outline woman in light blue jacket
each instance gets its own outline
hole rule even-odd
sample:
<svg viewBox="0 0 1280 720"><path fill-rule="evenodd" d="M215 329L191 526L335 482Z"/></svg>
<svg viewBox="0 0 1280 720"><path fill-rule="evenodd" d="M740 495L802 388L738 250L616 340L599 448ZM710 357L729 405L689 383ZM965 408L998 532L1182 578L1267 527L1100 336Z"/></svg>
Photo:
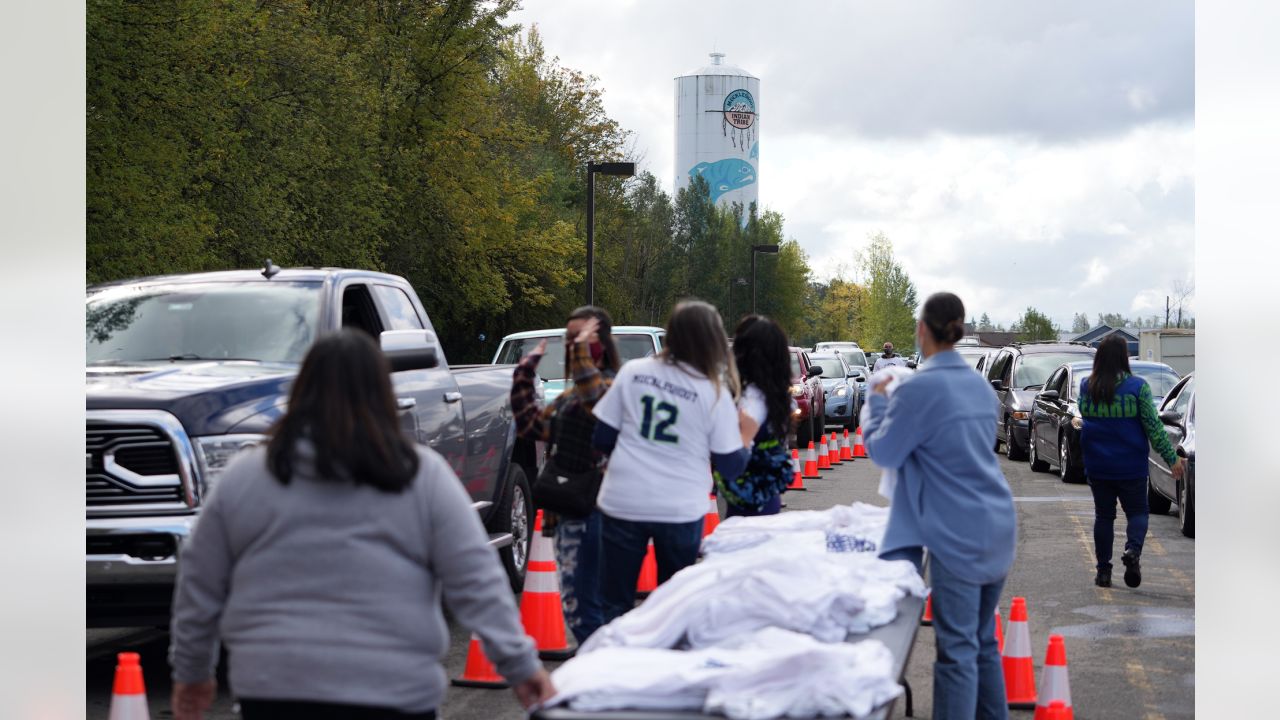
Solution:
<svg viewBox="0 0 1280 720"><path fill-rule="evenodd" d="M917 343L926 359L917 373L899 385L890 399L881 381L868 397L868 418L863 429L865 449L877 466L898 471L881 558L913 560L919 567L925 547L929 548L932 602L937 650L934 672L934 718L1008 718L1001 661L994 636L994 617L1006 576L1013 564L1016 539L1016 519L1012 495L993 452L997 405L993 390L952 347L964 335L964 306L954 293L937 293L926 300L917 327Z"/></svg>

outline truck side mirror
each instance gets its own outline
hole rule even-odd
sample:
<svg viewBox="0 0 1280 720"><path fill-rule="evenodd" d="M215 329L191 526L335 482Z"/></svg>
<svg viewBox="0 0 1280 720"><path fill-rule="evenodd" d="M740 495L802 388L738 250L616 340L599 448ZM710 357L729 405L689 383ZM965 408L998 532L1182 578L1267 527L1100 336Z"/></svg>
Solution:
<svg viewBox="0 0 1280 720"><path fill-rule="evenodd" d="M438 343L434 334L426 330L392 330L382 332L380 336L380 345L391 366L392 372L427 369L437 367L439 363Z"/></svg>
<svg viewBox="0 0 1280 720"><path fill-rule="evenodd" d="M808 378L820 376L823 374L823 368L819 366L815 365L811 366L806 376Z"/></svg>
<svg viewBox="0 0 1280 720"><path fill-rule="evenodd" d="M1047 390L1038 394L1038 398L1047 401L1054 401L1058 400L1060 396L1058 390Z"/></svg>
<svg viewBox="0 0 1280 720"><path fill-rule="evenodd" d="M1165 425L1177 425L1181 423L1182 419L1182 414L1175 410L1167 409L1159 413L1159 418Z"/></svg>
<svg viewBox="0 0 1280 720"><path fill-rule="evenodd" d="M1004 385L1000 379L992 379L990 382L992 386L995 390L1000 391L1004 390Z"/></svg>

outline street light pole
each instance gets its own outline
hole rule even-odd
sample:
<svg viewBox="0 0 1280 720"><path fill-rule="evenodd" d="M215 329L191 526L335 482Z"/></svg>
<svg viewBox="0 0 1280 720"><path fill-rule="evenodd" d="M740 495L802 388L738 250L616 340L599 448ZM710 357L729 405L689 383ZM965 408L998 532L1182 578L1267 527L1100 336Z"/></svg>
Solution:
<svg viewBox="0 0 1280 720"><path fill-rule="evenodd" d="M732 298L733 288L735 284L741 286L746 286L747 282L745 278L740 277L735 279L731 278L729 282L728 303L726 310L726 319L732 322L733 317L732 308Z"/></svg>
<svg viewBox="0 0 1280 720"><path fill-rule="evenodd" d="M635 164L630 162L615 162L597 163L589 161L587 167L587 200L586 219L587 227L586 272L585 276L586 292L586 305L594 305L594 174L598 173L602 174L629 177L635 175Z"/></svg>
<svg viewBox="0 0 1280 720"><path fill-rule="evenodd" d="M751 248L751 271L752 277L751 281L752 289L752 304L751 309L753 315L757 313L756 305L757 299L756 264L756 257L757 253L778 254L780 245L774 244L772 245L753 245Z"/></svg>

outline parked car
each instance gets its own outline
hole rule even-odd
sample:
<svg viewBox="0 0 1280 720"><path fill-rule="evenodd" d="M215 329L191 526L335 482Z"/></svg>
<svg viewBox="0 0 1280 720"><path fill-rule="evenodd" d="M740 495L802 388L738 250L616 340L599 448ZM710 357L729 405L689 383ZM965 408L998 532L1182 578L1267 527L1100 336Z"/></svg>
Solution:
<svg viewBox="0 0 1280 720"><path fill-rule="evenodd" d="M812 352L816 353L829 352L837 352L852 349L860 349L859 343L852 341L828 341L826 342L820 342L816 344Z"/></svg>
<svg viewBox="0 0 1280 720"><path fill-rule="evenodd" d="M858 394L857 409L854 413L853 424L856 429L858 422L858 415L866 400L868 389L867 381L871 372L871 366L868 361L867 356L860 348L854 347L836 351L855 374L855 388Z"/></svg>
<svg viewBox="0 0 1280 720"><path fill-rule="evenodd" d="M793 412L796 423L796 447L803 449L807 447L809 442L816 440L825 420L825 395L820 377L824 372L820 366L814 365L808 352L798 347L790 347L792 377L791 394L796 404Z"/></svg>
<svg viewBox="0 0 1280 720"><path fill-rule="evenodd" d="M1027 460L1029 443L1029 421L1036 394L1054 370L1064 363L1083 360L1091 361L1096 349L1082 343L1051 342L1016 343L1002 348L987 365L987 378L995 389L999 411L997 422L995 450L1003 442L1010 460Z"/></svg>
<svg viewBox="0 0 1280 720"><path fill-rule="evenodd" d="M88 621L91 626L166 624L182 545L197 520L203 499L233 455L242 449L263 442L271 425L283 415L290 385L315 337L342 327L358 327L379 339L393 366L393 383L406 432L445 457L465 486L507 570L513 589L522 587L533 527L529 478L536 476L539 456L534 445L516 438L509 398L512 367L449 366L424 307L407 281L394 275L345 269L281 269L269 264L268 269L150 277L90 286L86 297L86 569Z"/></svg>
<svg viewBox="0 0 1280 720"><path fill-rule="evenodd" d="M989 348L979 347L975 345L961 346L957 344L955 351L964 359L975 367L975 370L981 373L983 364L987 357L995 352L995 348Z"/></svg>
<svg viewBox="0 0 1280 720"><path fill-rule="evenodd" d="M882 356L883 352L866 352L866 357L868 365L868 368L874 368L876 361Z"/></svg>
<svg viewBox="0 0 1280 720"><path fill-rule="evenodd" d="M553 401L567 386L564 348L565 328L557 328L514 333L504 337L495 353L492 364L516 364L544 338L548 341L545 355L539 363L538 372L544 384L545 402ZM615 326L611 331L622 362L654 355L662 350L666 329L650 326Z"/></svg>
<svg viewBox="0 0 1280 720"><path fill-rule="evenodd" d="M824 393L825 415L824 426L836 425L851 430L856 429L858 412L861 408L859 388L860 383L865 385L865 377L849 366L839 352L819 352L811 355L811 361L822 368L823 372L820 378Z"/></svg>
<svg viewBox="0 0 1280 720"><path fill-rule="evenodd" d="M1149 455L1149 476L1148 497L1150 512L1159 514L1168 513L1172 502L1178 504L1178 516L1181 532L1187 537L1195 537L1195 379L1193 371L1172 389L1159 407L1159 416L1169 440L1177 453L1185 462L1185 473L1182 481L1175 481L1169 468L1153 449Z"/></svg>
<svg viewBox="0 0 1280 720"><path fill-rule="evenodd" d="M1065 363L1054 370L1035 399L1030 420L1030 441L1028 457L1032 471L1044 471L1055 465L1064 482L1078 482L1084 479L1078 431L1071 424L1072 418L1079 417L1078 398L1081 381L1091 375L1092 362ZM1164 395L1180 380L1172 368L1162 363L1130 361L1131 372L1145 379L1156 396L1155 405L1159 407Z"/></svg>

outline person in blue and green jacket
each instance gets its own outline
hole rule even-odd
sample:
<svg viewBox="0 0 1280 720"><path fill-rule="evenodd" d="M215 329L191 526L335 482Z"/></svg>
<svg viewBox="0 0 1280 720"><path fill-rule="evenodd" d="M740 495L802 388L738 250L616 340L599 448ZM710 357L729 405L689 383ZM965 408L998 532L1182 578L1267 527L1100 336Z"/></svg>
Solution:
<svg viewBox="0 0 1280 720"><path fill-rule="evenodd" d="M1125 567L1124 579L1127 586L1135 588L1141 584L1140 557L1148 527L1149 515L1147 488L1149 448L1154 448L1169 466L1176 480L1182 478L1184 463L1176 454L1159 419L1150 387L1144 379L1130 372L1128 344L1116 334L1101 341L1095 356L1091 375L1081 381L1079 398L1081 445L1086 476L1094 498L1095 511L1094 536L1097 562L1095 584L1101 587L1110 587L1116 502L1120 502L1127 519L1125 548L1121 559Z"/></svg>

